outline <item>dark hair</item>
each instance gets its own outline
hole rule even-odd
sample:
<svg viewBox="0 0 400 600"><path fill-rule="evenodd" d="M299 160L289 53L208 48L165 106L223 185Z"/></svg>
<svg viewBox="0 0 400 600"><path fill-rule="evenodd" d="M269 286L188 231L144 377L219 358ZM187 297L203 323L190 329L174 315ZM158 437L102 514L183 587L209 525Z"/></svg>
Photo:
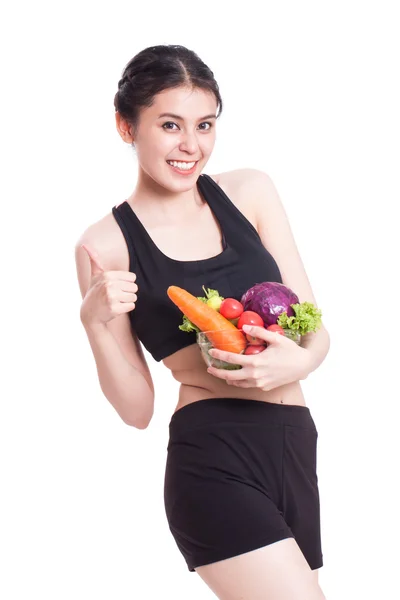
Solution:
<svg viewBox="0 0 400 600"><path fill-rule="evenodd" d="M152 105L155 95L164 90L185 85L194 88L200 88L211 92L215 95L219 108L218 117L222 111L222 101L217 83L211 70L198 56L195 52L179 45L157 45L143 50L133 57L125 67L121 78L118 83L118 91L114 98L115 109L135 130L139 120L140 109Z"/></svg>

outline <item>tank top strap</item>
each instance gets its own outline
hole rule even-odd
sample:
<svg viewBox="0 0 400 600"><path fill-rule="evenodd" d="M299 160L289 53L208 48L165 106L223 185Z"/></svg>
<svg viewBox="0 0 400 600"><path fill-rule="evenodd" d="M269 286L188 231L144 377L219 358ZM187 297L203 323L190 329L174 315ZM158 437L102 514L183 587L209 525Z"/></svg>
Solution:
<svg viewBox="0 0 400 600"><path fill-rule="evenodd" d="M153 277L163 274L168 266L168 259L159 250L152 241L147 231L126 200L122 204L113 207L112 212L121 229L127 245L129 256L129 271L136 273L142 273L147 280L151 273Z"/></svg>
<svg viewBox="0 0 400 600"><path fill-rule="evenodd" d="M143 272L147 278L149 273L163 278L167 272L173 271L178 268L193 269L206 264L211 267L210 259L182 262L169 258L159 249L126 199L122 204L112 207L112 212L122 232L126 242L129 254L129 270L136 273ZM252 246L261 244L259 234L250 222L233 203L218 184L209 175L201 174L197 181L198 190L214 214L220 226L224 252L213 259L217 264L225 255L225 251L231 251L233 247L238 251L248 251L248 243Z"/></svg>
<svg viewBox="0 0 400 600"><path fill-rule="evenodd" d="M220 223L221 228L228 243L232 243L237 239L238 235L242 235L245 233L256 242L261 242L260 237L256 229L252 224L235 205L220 186L209 175L203 174L198 179L199 189L208 204Z"/></svg>

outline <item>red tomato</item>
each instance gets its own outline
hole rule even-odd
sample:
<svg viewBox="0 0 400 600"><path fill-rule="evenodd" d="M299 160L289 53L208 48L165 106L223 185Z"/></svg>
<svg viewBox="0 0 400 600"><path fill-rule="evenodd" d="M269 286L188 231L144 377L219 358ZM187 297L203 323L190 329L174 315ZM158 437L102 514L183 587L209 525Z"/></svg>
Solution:
<svg viewBox="0 0 400 600"><path fill-rule="evenodd" d="M277 324L273 324L269 326L266 329L273 332L276 332L282 335L285 335L284 332L283 328L279 325Z"/></svg>
<svg viewBox="0 0 400 600"><path fill-rule="evenodd" d="M242 314L244 309L241 303L235 299L231 298L227 298L222 301L219 311L221 315L230 320L238 318Z"/></svg>
<svg viewBox="0 0 400 600"><path fill-rule="evenodd" d="M253 336L249 334L246 334L246 337L250 345L265 345L266 342L260 338Z"/></svg>
<svg viewBox="0 0 400 600"><path fill-rule="evenodd" d="M247 355L252 355L257 354L265 350L266 348L266 346L262 345L250 345L245 349L244 354Z"/></svg>
<svg viewBox="0 0 400 600"><path fill-rule="evenodd" d="M244 311L241 315L238 322L237 327L238 329L242 329L243 325L257 326L264 327L264 323L263 320L256 312L252 311Z"/></svg>

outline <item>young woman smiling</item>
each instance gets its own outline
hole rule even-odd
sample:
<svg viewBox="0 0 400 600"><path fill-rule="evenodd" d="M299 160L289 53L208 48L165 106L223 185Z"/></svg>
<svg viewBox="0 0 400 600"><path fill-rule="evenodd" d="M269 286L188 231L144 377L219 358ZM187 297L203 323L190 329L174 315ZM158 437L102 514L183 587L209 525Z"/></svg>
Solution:
<svg viewBox="0 0 400 600"><path fill-rule="evenodd" d="M92 349L103 393L126 423L142 430L150 424L154 409L154 386L141 344L182 384L171 422L165 478L165 507L170 529L190 571L196 571L220 599L227 600L318 600L325 598L318 584L317 571L322 565L319 500L316 467L317 430L299 383L321 364L329 350L329 336L325 327L304 337L301 347L283 336L255 327L250 332L270 343L265 351L255 356L240 356L217 351L216 357L243 365L239 371L206 368L194 335L178 330L182 315L165 292L170 285L179 285L195 295L202 295L202 285L218 290L222 296L240 299L243 292L259 281L278 281L290 287L302 301L316 302L281 202L269 175L254 169L241 169L209 176L203 172L215 145L217 121L222 109L222 99L212 72L195 53L181 46L156 46L142 50L126 65L114 100L117 130L123 141L134 146L138 164L137 180L131 195L83 233L76 245L77 272L83 300L80 315Z"/></svg>

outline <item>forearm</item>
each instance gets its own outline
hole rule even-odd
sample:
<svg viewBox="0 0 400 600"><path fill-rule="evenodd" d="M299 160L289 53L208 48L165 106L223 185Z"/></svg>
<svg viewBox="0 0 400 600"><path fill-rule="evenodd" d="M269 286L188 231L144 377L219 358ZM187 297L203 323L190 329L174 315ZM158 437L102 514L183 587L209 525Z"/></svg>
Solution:
<svg viewBox="0 0 400 600"><path fill-rule="evenodd" d="M330 339L328 331L323 326L315 332L310 332L302 337L301 347L307 349L309 358L306 376L313 371L317 369L324 360L328 353L330 346Z"/></svg>
<svg viewBox="0 0 400 600"><path fill-rule="evenodd" d="M118 413L124 422L137 428L142 429L146 427L151 419L154 407L154 392L143 374L128 361L123 354L116 340L105 324L90 325L83 322L84 327L95 359L101 389L105 396Z"/></svg>

